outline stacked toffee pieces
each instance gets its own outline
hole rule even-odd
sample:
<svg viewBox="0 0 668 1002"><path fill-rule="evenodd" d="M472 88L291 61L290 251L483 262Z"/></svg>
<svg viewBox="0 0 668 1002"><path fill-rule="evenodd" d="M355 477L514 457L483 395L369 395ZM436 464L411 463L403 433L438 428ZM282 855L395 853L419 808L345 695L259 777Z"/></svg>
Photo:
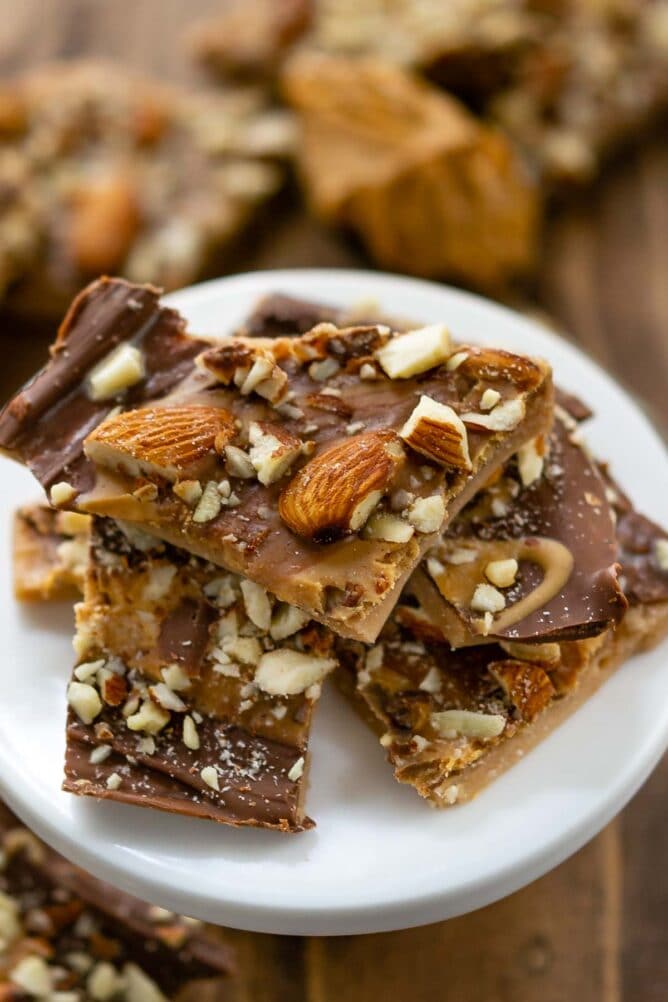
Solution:
<svg viewBox="0 0 668 1002"><path fill-rule="evenodd" d="M229 823L299 831L313 826L304 806L311 720L324 681L331 674L378 735L396 776L439 807L467 799L560 721L630 654L658 640L668 629L668 534L640 515L585 449L578 425L590 413L582 403L556 390L546 363L495 349L456 343L441 323L417 329L274 295L261 303L234 338L205 339L189 334L180 315L161 305L155 289L104 279L87 288L72 304L46 366L0 413L0 446L29 467L44 487L51 505L22 509L15 520L17 597L48 598L84 591L77 608L76 663L69 685L65 790Z"/></svg>
<svg viewBox="0 0 668 1002"><path fill-rule="evenodd" d="M112 999L116 1002L169 1002L186 986L201 999L226 1000L233 996L226 977L234 971L233 952L217 933L207 929L199 922L144 903L83 872L40 841L0 802L0 997L7 1002L27 1002L31 999L70 1002Z"/></svg>

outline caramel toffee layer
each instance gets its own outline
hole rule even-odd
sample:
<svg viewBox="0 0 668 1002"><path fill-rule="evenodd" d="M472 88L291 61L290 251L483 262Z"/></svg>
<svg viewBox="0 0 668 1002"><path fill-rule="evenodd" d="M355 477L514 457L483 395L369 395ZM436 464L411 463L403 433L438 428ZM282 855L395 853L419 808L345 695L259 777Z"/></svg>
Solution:
<svg viewBox="0 0 668 1002"><path fill-rule="evenodd" d="M414 614L409 609L415 598L431 624L456 646L479 642L481 634L491 637L528 641L567 640L596 635L621 617L626 604L618 578L618 541L624 525L618 525L600 472L582 446L572 423L556 418L546 457L532 457L537 464L527 475L521 460L513 459L499 479L470 503L432 551L409 585L407 620ZM491 588L500 607L484 619L485 589ZM494 586L495 572L509 571L509 577ZM510 569L497 561L518 561Z"/></svg>
<svg viewBox="0 0 668 1002"><path fill-rule="evenodd" d="M82 591L88 556L87 536L90 517L77 513L56 511L44 505L35 504L22 507L15 512L13 528L13 564L14 592L17 599L26 601L70 599L75 598Z"/></svg>
<svg viewBox="0 0 668 1002"><path fill-rule="evenodd" d="M44 987L74 999L113 997L121 1002L135 998L173 998L184 985L199 979L216 979L217 998L227 998L228 991L223 979L234 970L232 950L199 923L146 904L95 878L64 859L39 840L19 822L4 805L0 804L0 842L3 860L0 878L3 906L3 942L0 957L0 994L14 1001L45 996Z"/></svg>
<svg viewBox="0 0 668 1002"><path fill-rule="evenodd" d="M94 518L84 602L77 606L76 648L81 658L68 689L69 715L65 789L75 793L125 801L238 825L258 825L299 832L314 825L303 811L310 723L323 678L334 666L327 632L256 586L132 527Z"/></svg>
<svg viewBox="0 0 668 1002"><path fill-rule="evenodd" d="M551 382L546 366L502 351L442 346L412 376L410 364L429 341L423 331L402 359L390 358L383 367L380 351L392 338L387 327L323 328L294 339L227 341L203 353L198 371L192 371L192 359L203 343L186 339L179 317L159 306L154 291L110 282L94 285L78 299L62 327L52 363L0 415L0 445L32 467L58 503L142 523L148 530L249 578L336 629L367 640L374 638L436 527L452 518L488 476L527 440L544 430L551 417ZM152 374L102 403L90 400L91 364L106 356L100 343L112 347L126 335L139 357L131 361ZM425 415L412 439L399 436L423 396L435 408L446 405L448 417ZM434 502L443 517L412 518L411 505L426 498ZM133 407L159 395L158 406L117 414L97 427L113 406ZM395 514L389 539L386 518L369 533L365 524L373 516ZM447 331L437 327L430 336L447 342ZM95 468L80 453L83 438ZM485 392L495 403L480 410ZM59 430L55 444L48 432L56 425Z"/></svg>

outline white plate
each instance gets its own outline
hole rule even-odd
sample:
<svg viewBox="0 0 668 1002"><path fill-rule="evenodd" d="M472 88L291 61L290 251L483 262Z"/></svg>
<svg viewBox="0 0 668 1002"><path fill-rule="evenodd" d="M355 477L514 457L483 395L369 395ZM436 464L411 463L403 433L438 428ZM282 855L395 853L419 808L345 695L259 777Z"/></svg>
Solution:
<svg viewBox="0 0 668 1002"><path fill-rule="evenodd" d="M15 505L40 496L27 472L6 461L2 466L2 546L0 752L0 792L27 823L56 848L101 877L165 907L234 927L283 934L352 934L395 929L440 920L484 905L529 883L575 851L602 828L636 791L668 745L668 652L665 647L629 662L576 714L474 802L442 813L430 809L411 789L394 783L378 742L334 691L328 692L315 722L309 812L319 822L315 831L295 836L229 828L122 805L102 804L60 792L65 710L64 689L72 664L70 608L20 607L12 599L10 583L10 514ZM597 412L586 433L598 456L614 458L614 470L644 513L659 519L667 517L668 471L663 445L636 406L592 361L545 329L505 309L462 292L414 280L372 273L304 270L253 274L216 281L175 294L169 301L184 312L195 331L215 333L231 331L261 294L275 290L344 305L375 297L388 313L448 323L457 337L542 355L550 360L560 385L583 396Z"/></svg>

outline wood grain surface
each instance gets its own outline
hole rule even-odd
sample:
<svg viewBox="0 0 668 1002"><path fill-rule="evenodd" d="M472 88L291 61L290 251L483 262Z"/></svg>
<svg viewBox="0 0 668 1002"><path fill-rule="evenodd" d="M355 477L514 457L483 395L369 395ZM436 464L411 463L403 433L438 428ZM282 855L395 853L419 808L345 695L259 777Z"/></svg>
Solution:
<svg viewBox="0 0 668 1002"><path fill-rule="evenodd" d="M389 998L414 1002L565 1002L664 1002L668 997L668 796L668 761L664 761L624 813L588 846L549 875L502 902L465 917L416 930L366 937L304 940L229 932L239 951L241 975L234 995L241 1002L383 1002ZM664 431L668 428L668 135L658 132L610 168L597 187L555 210L544 235L540 276L531 304L545 313L628 387ZM217 8L214 0L0 0L0 73L5 77L55 57L104 56L184 82L198 79L183 43L183 29L196 18ZM339 236L316 227L294 205L287 206L260 227L238 257L236 271L256 267L368 265L357 248ZM5 351L0 386L3 400L44 356L44 338L6 317L2 325ZM494 852L494 818L489 819L489 852ZM214 1002L213 998L198 994L199 1002Z"/></svg>

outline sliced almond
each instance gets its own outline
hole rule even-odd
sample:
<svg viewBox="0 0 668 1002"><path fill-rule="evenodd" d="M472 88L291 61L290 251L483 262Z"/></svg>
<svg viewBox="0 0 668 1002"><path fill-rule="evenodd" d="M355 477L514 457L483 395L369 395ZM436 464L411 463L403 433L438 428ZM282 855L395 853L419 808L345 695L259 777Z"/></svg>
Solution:
<svg viewBox="0 0 668 1002"><path fill-rule="evenodd" d="M219 515L222 505L222 498L217 485L214 481L209 481L206 485L192 517L193 522L201 524L211 521Z"/></svg>
<svg viewBox="0 0 668 1002"><path fill-rule="evenodd" d="M535 439L520 447L517 453L518 468L522 485L527 487L539 479L543 473L544 459L541 447L541 439Z"/></svg>
<svg viewBox="0 0 668 1002"><path fill-rule="evenodd" d="M337 664L334 659L316 657L305 653L287 648L281 648L262 654L255 673L255 684L263 691L276 696L292 695L302 693L311 686L320 683Z"/></svg>
<svg viewBox="0 0 668 1002"><path fill-rule="evenodd" d="M481 583L477 586L471 600L471 608L475 611L494 614L503 610L506 605L506 600L502 593L495 587L490 584Z"/></svg>
<svg viewBox="0 0 668 1002"><path fill-rule="evenodd" d="M236 446L230 445L226 445L224 451L227 471L229 476L244 479L252 479L255 475L255 469L247 453L242 449Z"/></svg>
<svg viewBox="0 0 668 1002"><path fill-rule="evenodd" d="M425 327L396 336L375 353L376 358L385 372L391 379L408 378L424 372L441 364L447 360L451 352L451 339L448 329L443 325L438 324Z"/></svg>
<svg viewBox="0 0 668 1002"><path fill-rule="evenodd" d="M399 433L402 439L415 451L444 466L467 471L472 468L468 445L468 437L465 425L452 408L427 396L423 395Z"/></svg>
<svg viewBox="0 0 668 1002"><path fill-rule="evenodd" d="M303 442L280 426L265 422L253 422L249 428L249 440L251 444L248 457L261 484L267 486L279 480L288 470L294 461L300 456Z"/></svg>
<svg viewBox="0 0 668 1002"><path fill-rule="evenodd" d="M180 697L163 681L149 687L148 691L151 698L158 706L167 711L182 713L187 709L186 705Z"/></svg>
<svg viewBox="0 0 668 1002"><path fill-rule="evenodd" d="M385 512L372 514L363 529L362 534L365 539L378 540L399 543L407 543L414 534L414 527L408 521L395 515Z"/></svg>
<svg viewBox="0 0 668 1002"><path fill-rule="evenodd" d="M93 685L76 681L70 681L67 692L67 701L82 722L87 725L91 724L102 710L102 702L96 689Z"/></svg>
<svg viewBox="0 0 668 1002"><path fill-rule="evenodd" d="M203 353L196 361L199 366L212 374L224 385L236 385L244 396L254 392L273 404L277 404L284 398L287 391L288 378L286 372L280 368L271 352L260 346L247 343L237 339L230 339L228 343L224 343Z"/></svg>
<svg viewBox="0 0 668 1002"><path fill-rule="evenodd" d="M524 721L531 721L551 702L555 695L555 689L546 672L542 667L511 660L491 663L488 668L489 672L501 685L508 699Z"/></svg>
<svg viewBox="0 0 668 1002"><path fill-rule="evenodd" d="M60 481L52 486L49 493L49 498L52 505L56 507L70 503L77 495L77 490L70 484L65 481Z"/></svg>
<svg viewBox="0 0 668 1002"><path fill-rule="evenodd" d="M279 513L289 528L299 536L319 542L330 542L361 529L382 497L392 486L405 458L400 441L393 432L380 431L366 433L335 444L315 457L295 475L279 497Z"/></svg>
<svg viewBox="0 0 668 1002"><path fill-rule="evenodd" d="M272 639L277 642L293 635L306 626L310 619L309 615L296 607L281 602L273 615L269 632Z"/></svg>
<svg viewBox="0 0 668 1002"><path fill-rule="evenodd" d="M517 427L524 418L526 409L523 396L518 396L497 405L488 413L466 412L461 415L461 419L465 424L469 424L492 431L509 431Z"/></svg>
<svg viewBox="0 0 668 1002"><path fill-rule="evenodd" d="M175 494L188 505L192 507L198 503L201 498L203 489L199 480L184 480L176 483L173 488Z"/></svg>
<svg viewBox="0 0 668 1002"><path fill-rule="evenodd" d="M445 501L441 495L433 495L428 497L416 499L409 507L407 513L408 522L420 533L428 534L437 532L442 526L445 516Z"/></svg>
<svg viewBox="0 0 668 1002"><path fill-rule="evenodd" d="M518 570L518 561L514 558L508 558L491 561L485 566L485 575L492 584L499 588L507 588L512 586L515 582Z"/></svg>
<svg viewBox="0 0 668 1002"><path fill-rule="evenodd" d="M459 709L451 709L431 714L431 723L440 736L449 739L464 737L476 740L487 741L499 736L504 730L506 721L503 715L497 714L489 714Z"/></svg>
<svg viewBox="0 0 668 1002"><path fill-rule="evenodd" d="M111 399L142 380L145 375L145 369L143 357L141 351L133 345L123 343L116 348L93 369L88 378L88 391L91 398L96 401Z"/></svg>
<svg viewBox="0 0 668 1002"><path fill-rule="evenodd" d="M243 579L240 586L247 615L252 623L265 633L269 630L271 622L272 607L267 591L255 582Z"/></svg>
<svg viewBox="0 0 668 1002"><path fill-rule="evenodd" d="M156 734L165 727L171 718L169 713L150 698L144 700L138 711L128 716L126 722L129 729L133 731L138 731L152 735Z"/></svg>
<svg viewBox="0 0 668 1002"><path fill-rule="evenodd" d="M232 415L223 409L203 406L189 406L172 408L146 408L122 413L104 421L89 435L84 444L85 452L93 462L109 469L122 471L132 476L160 477L172 482L192 478L197 479L215 465L214 441L222 434L234 437L237 429Z"/></svg>

